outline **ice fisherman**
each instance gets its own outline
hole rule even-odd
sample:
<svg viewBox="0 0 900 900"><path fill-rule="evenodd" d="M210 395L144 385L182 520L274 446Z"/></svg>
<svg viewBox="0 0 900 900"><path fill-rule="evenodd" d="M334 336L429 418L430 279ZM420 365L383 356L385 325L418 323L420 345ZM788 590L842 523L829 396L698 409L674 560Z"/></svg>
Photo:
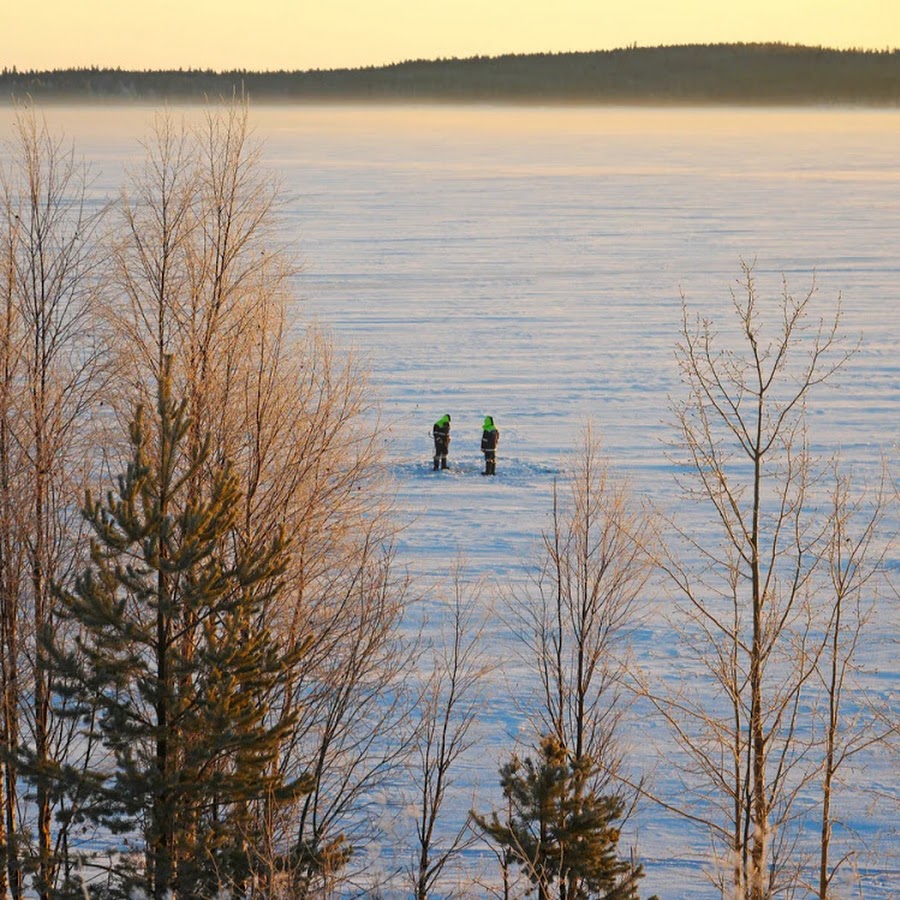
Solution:
<svg viewBox="0 0 900 900"><path fill-rule="evenodd" d="M499 431L495 425L492 416L489 415L484 418L481 442L481 449L484 454L485 462L485 471L481 474L486 475L496 475L496 449L499 442Z"/></svg>
<svg viewBox="0 0 900 900"><path fill-rule="evenodd" d="M448 463L447 459L448 455L450 440L450 427L451 417L449 414L445 414L434 423L432 434L434 441L434 470L443 469L448 469Z"/></svg>

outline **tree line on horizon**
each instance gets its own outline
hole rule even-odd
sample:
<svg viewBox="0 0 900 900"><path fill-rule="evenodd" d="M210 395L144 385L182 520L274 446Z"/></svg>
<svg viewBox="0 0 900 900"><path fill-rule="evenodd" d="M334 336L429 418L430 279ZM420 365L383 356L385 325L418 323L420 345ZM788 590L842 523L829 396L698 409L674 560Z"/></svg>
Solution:
<svg viewBox="0 0 900 900"><path fill-rule="evenodd" d="M900 101L900 50L842 50L775 43L740 43L626 48L604 51L526 54L406 61L389 65L349 69L290 71L220 71L192 69L140 71L92 67L41 71L18 71L14 66L0 71L0 96L65 101L147 101L180 100L191 101L245 94L257 101L401 101L585 103L766 104L848 104L897 105Z"/></svg>
<svg viewBox="0 0 900 900"><path fill-rule="evenodd" d="M624 848L638 809L653 803L708 839L707 876L724 897L759 900L804 894L830 900L885 835L846 837L847 781L879 755L896 760L898 723L890 692L867 693L863 644L896 607L896 480L860 485L837 460L816 459L807 434L817 389L851 362L856 347L842 335L840 310L822 318L814 311L814 289L764 302L748 264L731 293L731 329L692 315L686 306L676 349L683 392L673 400L673 467L686 503L671 515L653 509L616 474L587 425L568 474L553 486L550 521L522 573L493 586L467 578L462 561L447 559L432 583L414 584L398 560L399 517L371 386L357 360L296 314L292 261L278 243L278 187L249 134L246 102L213 107L192 128L160 112L114 200L94 197L86 164L31 111L18 110L0 180L0 897L133 899L411 897L475 896L548 900L637 900L643 871L637 847ZM493 792L483 787L460 816L450 806L461 769L486 765L478 725L486 710L519 718ZM660 672L635 659L632 636L655 615L678 666ZM657 725L660 780L625 742L651 720ZM497 658L496 622L508 627L514 660ZM473 873L461 860L478 845L489 862ZM866 799L895 809L897 795L886 789Z"/></svg>

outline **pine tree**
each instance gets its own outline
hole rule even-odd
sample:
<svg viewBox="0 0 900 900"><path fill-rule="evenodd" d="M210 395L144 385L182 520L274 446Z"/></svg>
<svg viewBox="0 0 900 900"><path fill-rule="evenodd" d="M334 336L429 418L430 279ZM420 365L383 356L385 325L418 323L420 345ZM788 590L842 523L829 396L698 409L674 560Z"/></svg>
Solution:
<svg viewBox="0 0 900 900"><path fill-rule="evenodd" d="M130 429L131 462L103 503L88 495L84 514L94 533L90 566L69 591L60 591L65 613L80 629L73 646L47 641L62 671L56 692L61 704L82 723L85 740L100 743L109 755L106 769L61 769L51 774L78 805L78 815L119 834L140 835L145 865L117 864L117 890L125 894L135 885L161 896L207 897L223 889L242 896L254 869L254 801L290 800L307 787L304 783L285 784L276 764L279 751L294 722L289 716L271 725L269 713L294 659L285 659L261 614L278 589L286 548L280 538L267 547L237 547L229 537L239 499L237 484L227 468L206 467L206 447L191 459L184 450L190 426L183 404L173 402L169 373L161 380L155 420L149 426L139 407Z"/></svg>
<svg viewBox="0 0 900 900"><path fill-rule="evenodd" d="M623 814L624 802L615 795L597 795L589 786L593 765L589 758L571 759L565 747L553 736L545 736L541 741L537 759L514 757L500 769L503 793L508 805L508 814L503 821L495 811L489 819L473 813L474 820L487 836L501 847L507 859L522 869L537 891L540 900L548 900L555 895L561 900L587 900L592 897L607 900L637 900L637 882L643 875L641 866L616 856L620 830L613 825Z"/></svg>

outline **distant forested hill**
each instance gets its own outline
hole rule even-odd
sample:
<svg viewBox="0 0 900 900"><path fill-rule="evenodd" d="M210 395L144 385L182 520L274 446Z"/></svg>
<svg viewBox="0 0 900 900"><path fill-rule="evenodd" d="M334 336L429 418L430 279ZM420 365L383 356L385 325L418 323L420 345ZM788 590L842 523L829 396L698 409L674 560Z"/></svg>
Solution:
<svg viewBox="0 0 900 900"><path fill-rule="evenodd" d="M266 72L193 70L137 71L97 68L23 72L4 68L0 74L0 99L29 95L38 100L81 101L134 100L199 100L245 92L255 101L411 101L559 103L820 104L900 105L900 51L845 51L780 44L731 44L633 48L607 51L410 61L386 66L353 69Z"/></svg>

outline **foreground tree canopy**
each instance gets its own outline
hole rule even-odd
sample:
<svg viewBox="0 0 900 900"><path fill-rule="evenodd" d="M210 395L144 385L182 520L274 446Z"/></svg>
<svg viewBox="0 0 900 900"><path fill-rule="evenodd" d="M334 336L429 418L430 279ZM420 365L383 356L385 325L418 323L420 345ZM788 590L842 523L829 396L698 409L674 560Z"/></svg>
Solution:
<svg viewBox="0 0 900 900"><path fill-rule="evenodd" d="M34 114L21 112L3 180L2 298L4 302L0 405L3 763L0 893L20 897L28 885L44 898L82 892L82 880L107 893L142 884L155 895L202 896L278 880L296 896L336 878L352 844L370 839L374 818L358 800L394 772L402 754L376 740L400 720L404 704L374 703L396 689L406 653L397 628L405 600L405 581L393 574L393 523L363 374L350 354L335 355L326 334L291 321L285 303L292 266L273 239L276 185L262 170L248 133L246 106L213 109L195 129L159 115L146 144L145 164L133 171L117 202L102 208L87 201L87 172ZM107 471L123 473L105 503Z"/></svg>

